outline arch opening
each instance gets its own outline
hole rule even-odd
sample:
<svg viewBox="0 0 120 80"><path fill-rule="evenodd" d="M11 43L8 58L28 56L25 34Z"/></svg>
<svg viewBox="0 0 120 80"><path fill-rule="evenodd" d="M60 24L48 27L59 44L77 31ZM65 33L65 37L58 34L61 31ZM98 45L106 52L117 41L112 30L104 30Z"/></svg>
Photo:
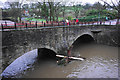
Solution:
<svg viewBox="0 0 120 80"><path fill-rule="evenodd" d="M56 60L56 53L52 50L45 48L39 48L38 51L38 59L41 60L51 60L49 59L53 60Z"/></svg>
<svg viewBox="0 0 120 80"><path fill-rule="evenodd" d="M87 34L85 34L81 36L76 39L76 42L75 40L73 44L72 44L75 48L78 47L82 46L86 44L89 44L94 43L94 39L91 35Z"/></svg>

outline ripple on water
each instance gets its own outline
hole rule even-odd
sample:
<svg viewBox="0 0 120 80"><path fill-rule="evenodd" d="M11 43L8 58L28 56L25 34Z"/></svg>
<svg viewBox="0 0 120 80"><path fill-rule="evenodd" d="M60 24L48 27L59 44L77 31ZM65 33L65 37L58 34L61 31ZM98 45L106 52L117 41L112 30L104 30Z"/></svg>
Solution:
<svg viewBox="0 0 120 80"><path fill-rule="evenodd" d="M96 57L94 58L90 58L90 60L88 60L84 61L84 63L80 65L75 69L74 70L71 74L66 77L70 78L74 78L72 77L81 78L117 78L118 76L118 69L117 71L118 67L117 68L118 64L118 63L113 64L109 62L111 61L110 59L110 61L108 60L103 60L105 59L98 57L100 58ZM113 59L112 62L116 61L114 60ZM83 65L85 66L80 66Z"/></svg>

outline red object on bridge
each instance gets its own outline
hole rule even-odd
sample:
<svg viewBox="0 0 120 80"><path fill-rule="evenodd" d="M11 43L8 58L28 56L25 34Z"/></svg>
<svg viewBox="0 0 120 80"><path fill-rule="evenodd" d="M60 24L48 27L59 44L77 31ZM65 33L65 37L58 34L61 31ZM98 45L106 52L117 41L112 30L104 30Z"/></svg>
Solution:
<svg viewBox="0 0 120 80"><path fill-rule="evenodd" d="M76 23L80 22L78 21L80 20L76 19Z"/></svg>

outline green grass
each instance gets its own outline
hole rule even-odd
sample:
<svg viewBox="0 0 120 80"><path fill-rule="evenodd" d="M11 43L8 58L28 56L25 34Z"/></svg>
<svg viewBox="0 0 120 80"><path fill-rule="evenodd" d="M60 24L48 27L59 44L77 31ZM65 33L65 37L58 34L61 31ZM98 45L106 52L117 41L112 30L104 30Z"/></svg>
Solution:
<svg viewBox="0 0 120 80"><path fill-rule="evenodd" d="M58 21L62 21L63 19L63 17L59 17L58 20Z"/></svg>
<svg viewBox="0 0 120 80"><path fill-rule="evenodd" d="M45 19L41 19L31 18L25 18L26 20L31 21L41 21L45 22L46 20Z"/></svg>
<svg viewBox="0 0 120 80"><path fill-rule="evenodd" d="M45 22L47 20L43 19L36 19L34 18L30 21L41 21Z"/></svg>
<svg viewBox="0 0 120 80"><path fill-rule="evenodd" d="M78 17L79 21L83 22L94 21L98 21L98 19L105 20L105 18L108 16L100 15L102 16L94 15L90 15L92 16L88 16L79 18ZM76 20L75 18L74 20Z"/></svg>
<svg viewBox="0 0 120 80"><path fill-rule="evenodd" d="M43 22L41 21L46 22L46 20L45 19L41 19L31 18L25 18L26 20L31 21L39 21ZM58 21L60 21L64 19L62 17L58 17ZM55 18L56 20L56 17Z"/></svg>

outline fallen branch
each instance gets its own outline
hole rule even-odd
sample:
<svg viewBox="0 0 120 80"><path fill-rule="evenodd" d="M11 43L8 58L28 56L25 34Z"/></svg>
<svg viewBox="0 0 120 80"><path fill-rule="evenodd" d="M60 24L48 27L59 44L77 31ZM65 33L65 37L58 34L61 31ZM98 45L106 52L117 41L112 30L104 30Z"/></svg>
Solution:
<svg viewBox="0 0 120 80"><path fill-rule="evenodd" d="M70 59L79 60L83 61L85 58L79 57L81 58L75 57L67 57ZM66 56L62 55L56 55L56 57L59 57L64 58Z"/></svg>

